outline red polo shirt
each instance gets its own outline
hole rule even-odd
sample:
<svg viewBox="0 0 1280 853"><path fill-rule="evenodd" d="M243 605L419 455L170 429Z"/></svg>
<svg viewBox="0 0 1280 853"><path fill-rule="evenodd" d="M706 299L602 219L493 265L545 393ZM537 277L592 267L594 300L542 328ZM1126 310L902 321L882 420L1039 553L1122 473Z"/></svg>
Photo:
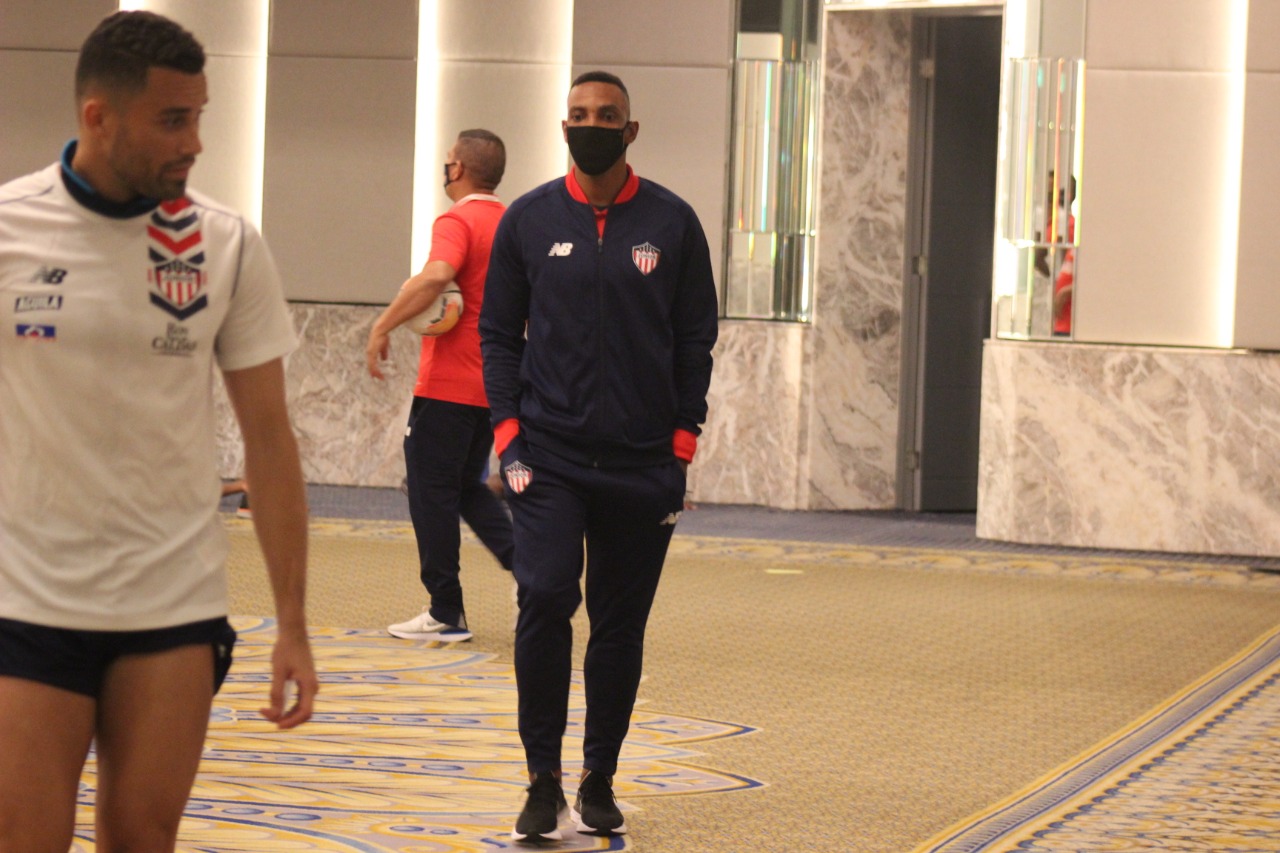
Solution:
<svg viewBox="0 0 1280 853"><path fill-rule="evenodd" d="M451 331L439 336L422 338L418 379L413 393L417 396L482 407L488 406L484 388L478 324L493 237L505 207L494 195L473 194L463 198L434 221L429 261L444 261L454 268L456 282L462 294L464 308L458 323Z"/></svg>

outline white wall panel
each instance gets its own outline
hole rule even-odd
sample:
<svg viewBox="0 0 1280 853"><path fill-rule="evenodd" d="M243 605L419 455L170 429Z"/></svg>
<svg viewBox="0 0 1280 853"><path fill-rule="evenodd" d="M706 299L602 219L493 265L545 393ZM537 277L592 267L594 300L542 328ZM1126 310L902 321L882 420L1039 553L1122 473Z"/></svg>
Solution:
<svg viewBox="0 0 1280 853"><path fill-rule="evenodd" d="M1089 69L1086 80L1087 106L1082 193L1083 214L1075 301L1075 340L1096 342L1218 346L1216 284L1220 276L1220 223L1223 210L1223 183L1236 178L1225 173L1227 127L1229 123L1229 82L1226 74L1103 71Z"/></svg>
<svg viewBox="0 0 1280 853"><path fill-rule="evenodd" d="M1250 0L1248 18L1248 31L1247 68L1251 71L1261 71L1280 72L1280 0Z"/></svg>
<svg viewBox="0 0 1280 853"><path fill-rule="evenodd" d="M204 0L144 0L146 9L174 20L193 34L201 43L209 56L261 56L265 38L261 30L266 18L261 13L261 7L270 0L218 0L217 4Z"/></svg>
<svg viewBox="0 0 1280 853"><path fill-rule="evenodd" d="M1086 59L1092 69L1225 70L1231 63L1230 16L1224 13L1228 0L1093 0L1088 6L1086 21Z"/></svg>
<svg viewBox="0 0 1280 853"><path fill-rule="evenodd" d="M1276 158L1277 142L1280 137L1280 75L1251 73L1247 76L1244 148L1242 175L1235 342L1239 346L1262 349L1280 350L1280 282L1276 276L1280 266L1280 242L1275 231L1280 220L1280 159Z"/></svg>
<svg viewBox="0 0 1280 853"><path fill-rule="evenodd" d="M315 56L413 59L417 53L418 0L271 0L270 55L275 56Z"/></svg>
<svg viewBox="0 0 1280 853"><path fill-rule="evenodd" d="M115 11L118 6L117 0L16 0L0 0L0 50L11 48L25 49L78 51L85 39L101 19Z"/></svg>
<svg viewBox="0 0 1280 853"><path fill-rule="evenodd" d="M269 60L263 230L280 265L289 299L336 302L388 302L404 279L409 266L414 123L415 67L410 60L312 59L282 57Z"/></svg>
<svg viewBox="0 0 1280 853"><path fill-rule="evenodd" d="M38 51L0 50L0 118L0 183L48 165L57 159L65 142L77 134L77 120L73 82L76 54L62 51Z"/></svg>
<svg viewBox="0 0 1280 853"><path fill-rule="evenodd" d="M1084 57L1086 6L1086 0L1040 0L1038 56L1047 57Z"/></svg>
<svg viewBox="0 0 1280 853"><path fill-rule="evenodd" d="M725 66L731 59L735 28L736 3L732 0L651 0L641 3L630 0L579 0L574 6L573 54L575 66L582 66L582 70L638 65L665 66Z"/></svg>
<svg viewBox="0 0 1280 853"><path fill-rule="evenodd" d="M208 80L209 102L201 118L200 133L204 149L192 173L191 185L253 220L259 216L262 154L257 150L259 119L248 106L260 103L254 91L258 83L258 59L210 55L206 63L206 76Z"/></svg>
<svg viewBox="0 0 1280 853"><path fill-rule="evenodd" d="M441 170L445 154L462 129L483 128L498 134L504 141L507 151L507 169L498 193L507 204L525 192L566 172L567 152L560 128L568 82L568 68L563 66L476 62L446 62L440 68L442 97L438 116L435 167L431 173L438 187L443 181ZM438 192L440 209L446 209L449 203L441 188Z"/></svg>
<svg viewBox="0 0 1280 853"><path fill-rule="evenodd" d="M564 63L572 48L572 0L438 0L437 27L442 36L439 45L441 58L447 60L483 59L492 61Z"/></svg>

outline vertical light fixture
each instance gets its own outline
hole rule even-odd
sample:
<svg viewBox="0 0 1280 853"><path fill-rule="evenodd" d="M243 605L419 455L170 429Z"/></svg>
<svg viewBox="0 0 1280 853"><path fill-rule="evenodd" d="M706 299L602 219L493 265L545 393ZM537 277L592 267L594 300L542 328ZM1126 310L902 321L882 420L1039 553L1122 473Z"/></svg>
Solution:
<svg viewBox="0 0 1280 853"><path fill-rule="evenodd" d="M1228 25L1227 113L1224 131L1219 242L1219 277L1217 293L1217 344L1223 347L1233 347L1235 342L1235 321L1239 250L1241 189L1242 178L1246 89L1249 0L1225 0Z"/></svg>
<svg viewBox="0 0 1280 853"><path fill-rule="evenodd" d="M248 181L248 209L244 212L257 229L262 230L262 218L264 198L265 138L270 11L270 0L256 0L253 13L255 23L253 63L253 99L250 106L252 119L248 131L249 172Z"/></svg>
<svg viewBox="0 0 1280 853"><path fill-rule="evenodd" d="M1021 156L1021 152L1014 151L1010 123L1013 102L1011 66L1010 60L1027 57L1029 0L1006 0L1004 13L1001 84L1000 93L1000 118L997 145L997 159L1000 166L997 171L998 198L1004 198L1008 190L1007 165L1012 157ZM1021 254L1017 246L1001 237L1005 233L1006 219L1011 215L1006 204L997 204L993 258L993 297L996 308L1010 304L1018 292ZM1011 330L1003 325L999 310L992 312L996 335L1006 336Z"/></svg>
<svg viewBox="0 0 1280 853"><path fill-rule="evenodd" d="M419 0L414 168L411 237L411 275L421 270L430 255L431 225L439 212L439 185L442 180L436 149L440 98L439 85L439 0Z"/></svg>

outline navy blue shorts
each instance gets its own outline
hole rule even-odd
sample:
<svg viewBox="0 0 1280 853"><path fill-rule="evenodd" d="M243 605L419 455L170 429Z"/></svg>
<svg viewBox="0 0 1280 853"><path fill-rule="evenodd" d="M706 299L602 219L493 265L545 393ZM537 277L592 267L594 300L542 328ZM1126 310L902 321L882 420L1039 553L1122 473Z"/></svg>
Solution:
<svg viewBox="0 0 1280 853"><path fill-rule="evenodd" d="M0 675L38 682L98 699L107 669L121 656L159 652L187 645L211 645L214 661L214 693L219 689L230 669L236 634L225 617L164 628L135 631L87 631L49 627L8 619L0 619Z"/></svg>

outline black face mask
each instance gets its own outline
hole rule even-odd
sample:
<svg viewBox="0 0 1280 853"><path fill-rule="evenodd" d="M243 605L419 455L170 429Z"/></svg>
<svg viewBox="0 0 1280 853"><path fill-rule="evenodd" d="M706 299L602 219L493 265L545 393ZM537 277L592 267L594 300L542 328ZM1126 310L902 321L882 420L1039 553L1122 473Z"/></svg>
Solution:
<svg viewBox="0 0 1280 853"><path fill-rule="evenodd" d="M574 161L582 172L590 176L598 176L609 170L623 155L626 147L623 138L625 128L612 128L584 125L567 127L567 139L569 150Z"/></svg>
<svg viewBox="0 0 1280 853"><path fill-rule="evenodd" d="M443 186L447 191L447 187L453 182L450 177L450 166L458 164L455 162L444 164L444 182Z"/></svg>

